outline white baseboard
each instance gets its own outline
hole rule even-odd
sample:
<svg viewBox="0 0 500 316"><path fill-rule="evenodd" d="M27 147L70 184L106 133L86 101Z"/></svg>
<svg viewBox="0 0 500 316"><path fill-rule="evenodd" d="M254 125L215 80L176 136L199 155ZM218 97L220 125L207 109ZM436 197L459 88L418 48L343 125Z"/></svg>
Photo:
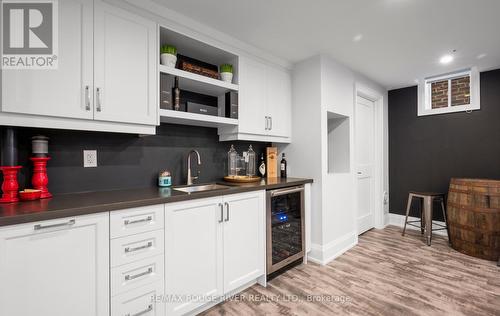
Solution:
<svg viewBox="0 0 500 316"><path fill-rule="evenodd" d="M308 254L308 260L318 264L325 265L329 263L344 253L351 248L355 246L358 242L358 237L355 231L344 235L332 241L325 245L321 245L312 243L311 246L311 250Z"/></svg>
<svg viewBox="0 0 500 316"><path fill-rule="evenodd" d="M391 225L397 226L402 228L404 225L405 220L405 216L399 214L389 213L388 220L388 224ZM447 236L447 231L445 230L439 230L432 233L438 235ZM408 225L406 227L407 229L418 230L418 228ZM440 221L433 221L433 223L439 224L444 226L445 224L444 222ZM412 221L417 220L419 220L419 218L412 217L408 217L408 220Z"/></svg>

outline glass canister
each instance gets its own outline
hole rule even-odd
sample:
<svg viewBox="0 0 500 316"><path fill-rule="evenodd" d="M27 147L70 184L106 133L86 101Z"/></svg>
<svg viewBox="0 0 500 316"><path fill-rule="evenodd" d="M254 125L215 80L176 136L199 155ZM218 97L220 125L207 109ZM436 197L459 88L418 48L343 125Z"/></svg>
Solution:
<svg viewBox="0 0 500 316"><path fill-rule="evenodd" d="M172 185L171 176L171 175L170 171L166 170L164 170L159 172L158 181L158 185L161 187L168 187Z"/></svg>
<svg viewBox="0 0 500 316"><path fill-rule="evenodd" d="M237 174L237 162L238 164L237 157L238 155L233 145L232 144L228 153L228 176L236 176Z"/></svg>
<svg viewBox="0 0 500 316"><path fill-rule="evenodd" d="M252 147L252 145L250 145L248 150L247 157L248 161L247 166L247 176L252 177L256 175L256 155Z"/></svg>

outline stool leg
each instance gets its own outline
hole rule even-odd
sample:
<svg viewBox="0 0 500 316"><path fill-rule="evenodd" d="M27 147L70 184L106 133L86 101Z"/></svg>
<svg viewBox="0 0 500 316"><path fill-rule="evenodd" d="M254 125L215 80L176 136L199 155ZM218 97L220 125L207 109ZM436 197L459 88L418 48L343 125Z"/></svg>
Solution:
<svg viewBox="0 0 500 316"><path fill-rule="evenodd" d="M433 199L430 197L425 197L424 200L424 204L425 224L425 236L427 243L428 247L429 246L431 245L432 231L432 203Z"/></svg>
<svg viewBox="0 0 500 316"><path fill-rule="evenodd" d="M425 212L423 211L424 207L424 201L423 199L419 199L420 215L420 219L421 223L420 228L421 226L421 235L424 235L425 229Z"/></svg>
<svg viewBox="0 0 500 316"><path fill-rule="evenodd" d="M449 229L447 221L446 212L444 201L444 199L441 199L441 206L444 219L444 221L447 233L448 241L449 245L450 243L450 236Z"/></svg>
<svg viewBox="0 0 500 316"><path fill-rule="evenodd" d="M405 232L407 223L410 210L412 201L413 199L413 194L409 194L408 201L407 200L407 205L405 221L403 230L402 235L403 237L405 234Z"/></svg>

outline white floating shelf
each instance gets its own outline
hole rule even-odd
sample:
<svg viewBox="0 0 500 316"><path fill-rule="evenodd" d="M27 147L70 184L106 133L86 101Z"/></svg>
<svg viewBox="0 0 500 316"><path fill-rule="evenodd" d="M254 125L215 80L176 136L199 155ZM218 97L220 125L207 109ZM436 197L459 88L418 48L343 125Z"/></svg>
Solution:
<svg viewBox="0 0 500 316"><path fill-rule="evenodd" d="M229 91L239 91L239 86L235 84L230 83L204 76L178 69L162 65L159 65L160 73L163 73L179 77L179 83L180 89L213 96L220 96L224 94Z"/></svg>
<svg viewBox="0 0 500 316"><path fill-rule="evenodd" d="M160 109L160 121L163 123L167 123L189 125L209 127L234 126L238 126L238 120L224 117L215 116L179 111Z"/></svg>

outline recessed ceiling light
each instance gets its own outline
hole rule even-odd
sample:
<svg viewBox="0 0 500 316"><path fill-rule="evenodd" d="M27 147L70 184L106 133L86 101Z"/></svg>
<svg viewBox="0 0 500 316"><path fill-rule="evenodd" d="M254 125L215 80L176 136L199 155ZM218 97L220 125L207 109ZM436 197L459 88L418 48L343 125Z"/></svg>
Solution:
<svg viewBox="0 0 500 316"><path fill-rule="evenodd" d="M454 59L454 57L452 55L448 54L443 56L440 59L440 63L443 64L447 64L451 63Z"/></svg>
<svg viewBox="0 0 500 316"><path fill-rule="evenodd" d="M362 34L358 34L353 37L353 42L358 42L362 40L363 39L363 35Z"/></svg>

